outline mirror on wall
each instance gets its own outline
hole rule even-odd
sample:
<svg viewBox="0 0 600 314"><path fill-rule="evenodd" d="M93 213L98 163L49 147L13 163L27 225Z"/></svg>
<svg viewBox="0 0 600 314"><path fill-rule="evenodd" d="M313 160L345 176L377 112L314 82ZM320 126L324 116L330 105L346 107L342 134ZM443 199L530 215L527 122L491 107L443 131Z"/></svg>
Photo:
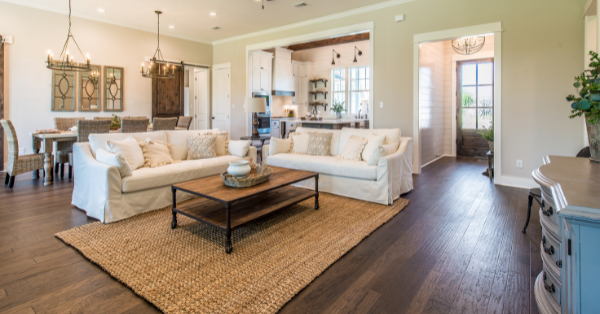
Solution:
<svg viewBox="0 0 600 314"><path fill-rule="evenodd" d="M78 102L79 100L79 111L101 111L100 95L101 93L100 87L101 85L101 65L91 65L91 71L85 72L80 73L80 77L79 82L80 82L79 93Z"/></svg>
<svg viewBox="0 0 600 314"><path fill-rule="evenodd" d="M52 70L52 77L51 110L54 111L75 111L76 107L75 102L75 73L66 71Z"/></svg>
<svg viewBox="0 0 600 314"><path fill-rule="evenodd" d="M105 83L104 88L104 111L123 111L123 81L124 69L121 67L115 67L105 66L104 74L104 78Z"/></svg>

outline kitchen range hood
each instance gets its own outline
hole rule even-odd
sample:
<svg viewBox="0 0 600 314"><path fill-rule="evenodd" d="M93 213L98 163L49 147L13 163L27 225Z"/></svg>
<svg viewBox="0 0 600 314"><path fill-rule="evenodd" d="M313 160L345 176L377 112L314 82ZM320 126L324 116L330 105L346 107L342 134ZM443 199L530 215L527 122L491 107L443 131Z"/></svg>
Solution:
<svg viewBox="0 0 600 314"><path fill-rule="evenodd" d="M294 51L282 48L275 48L273 52L274 53L273 72L272 90L271 94L275 96L295 96L291 54Z"/></svg>

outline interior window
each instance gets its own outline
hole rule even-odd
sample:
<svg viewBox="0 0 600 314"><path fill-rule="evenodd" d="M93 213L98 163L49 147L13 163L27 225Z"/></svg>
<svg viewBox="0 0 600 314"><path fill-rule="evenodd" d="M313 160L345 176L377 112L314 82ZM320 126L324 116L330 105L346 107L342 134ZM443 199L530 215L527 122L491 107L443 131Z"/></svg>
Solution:
<svg viewBox="0 0 600 314"><path fill-rule="evenodd" d="M368 103L369 98L370 80L370 75L369 66L363 67L357 67L349 69L350 76L349 93L349 98L350 100L348 109L350 113L357 113L360 111L363 115L367 109L365 105L361 107L361 103L366 102Z"/></svg>
<svg viewBox="0 0 600 314"><path fill-rule="evenodd" d="M347 105L346 100L346 71L345 67L340 69L332 69L332 99L338 102L343 102L345 106Z"/></svg>

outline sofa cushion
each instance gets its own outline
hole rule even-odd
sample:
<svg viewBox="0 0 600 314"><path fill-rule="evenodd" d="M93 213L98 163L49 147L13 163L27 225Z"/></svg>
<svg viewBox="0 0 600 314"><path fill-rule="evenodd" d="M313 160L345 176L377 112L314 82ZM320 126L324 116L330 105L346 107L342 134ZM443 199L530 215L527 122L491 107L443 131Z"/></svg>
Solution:
<svg viewBox="0 0 600 314"><path fill-rule="evenodd" d="M105 146L108 151L115 154L120 155L125 159L130 166L132 170L136 170L144 165L144 157L142 149L141 149L138 141L132 137L128 137L123 140L107 140Z"/></svg>
<svg viewBox="0 0 600 314"><path fill-rule="evenodd" d="M132 172L131 176L122 179L122 192L127 193L161 187L214 175L216 175L226 171L231 161L246 159L234 156L223 156L214 158L184 161L174 164L153 168L141 168Z"/></svg>
<svg viewBox="0 0 600 314"><path fill-rule="evenodd" d="M129 133L113 133L91 134L89 136L89 140L92 154L95 158L96 150L100 148L105 149L107 140L119 141L123 140L128 137L132 137L139 142L144 141L148 138L152 140L157 141L168 142L167 136L165 131L155 131L151 132Z"/></svg>
<svg viewBox="0 0 600 314"><path fill-rule="evenodd" d="M391 129L365 129L347 128L343 128L341 131L338 150L341 153L344 149L349 138L353 135L366 138L368 136L372 133L376 135L385 135L385 139L382 145L395 144L397 148L400 142L400 137L401 133L399 128Z"/></svg>
<svg viewBox="0 0 600 314"><path fill-rule="evenodd" d="M188 138L191 136L197 136L200 132L197 130L172 130L168 131L165 131L168 139L168 143L171 144L171 154L174 160L187 160L188 148Z"/></svg>
<svg viewBox="0 0 600 314"><path fill-rule="evenodd" d="M292 154L278 154L274 156L268 156L267 163L270 166L281 167L291 169L317 172L323 174L368 180L377 180L377 167L368 165L366 161L353 161L345 160L332 156L315 156Z"/></svg>
<svg viewBox="0 0 600 314"><path fill-rule="evenodd" d="M200 159L217 157L215 147L216 135L199 135L195 136L188 137L188 155L187 160L193 160Z"/></svg>
<svg viewBox="0 0 600 314"><path fill-rule="evenodd" d="M342 130L336 130L318 129L310 128L298 127L295 132L304 133L310 132L325 133L331 133L332 135L330 151L330 155L333 156L339 155L342 151L338 151L339 142L341 131Z"/></svg>

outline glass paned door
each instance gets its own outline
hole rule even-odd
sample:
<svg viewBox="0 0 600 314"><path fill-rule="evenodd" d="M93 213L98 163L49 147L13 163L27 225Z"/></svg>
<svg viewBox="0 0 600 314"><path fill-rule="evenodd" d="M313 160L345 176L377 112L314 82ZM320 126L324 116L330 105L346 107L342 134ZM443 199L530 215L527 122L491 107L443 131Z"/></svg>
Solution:
<svg viewBox="0 0 600 314"><path fill-rule="evenodd" d="M486 141L477 132L492 127L493 119L494 79L494 63L493 59L482 59L459 62L457 62L457 155L468 156L477 156L484 157L489 147Z"/></svg>

